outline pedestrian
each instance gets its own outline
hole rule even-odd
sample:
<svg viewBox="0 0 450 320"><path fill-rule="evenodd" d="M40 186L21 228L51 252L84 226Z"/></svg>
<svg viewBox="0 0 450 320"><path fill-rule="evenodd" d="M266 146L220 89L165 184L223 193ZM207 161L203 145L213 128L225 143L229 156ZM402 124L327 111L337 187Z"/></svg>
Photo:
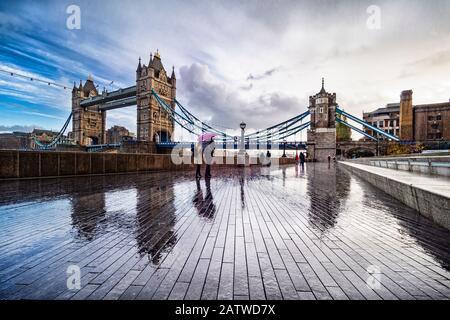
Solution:
<svg viewBox="0 0 450 320"><path fill-rule="evenodd" d="M306 159L304 153L302 152L300 152L300 163L303 170L304 168L304 164Z"/></svg>
<svg viewBox="0 0 450 320"><path fill-rule="evenodd" d="M203 155L202 144L201 142L197 142L195 145L194 156L194 164L196 164L196 179L200 179L201 177L201 164L203 159L202 158Z"/></svg>
<svg viewBox="0 0 450 320"><path fill-rule="evenodd" d="M267 164L265 165L270 166L271 164L271 154L269 150L268 149L266 154L267 162L266 160Z"/></svg>
<svg viewBox="0 0 450 320"><path fill-rule="evenodd" d="M331 155L328 155L328 163L330 166L331 160Z"/></svg>
<svg viewBox="0 0 450 320"><path fill-rule="evenodd" d="M213 140L211 139L207 144L204 151L205 153L206 168L205 171L205 179L211 178L211 165L213 160L215 148L215 144Z"/></svg>

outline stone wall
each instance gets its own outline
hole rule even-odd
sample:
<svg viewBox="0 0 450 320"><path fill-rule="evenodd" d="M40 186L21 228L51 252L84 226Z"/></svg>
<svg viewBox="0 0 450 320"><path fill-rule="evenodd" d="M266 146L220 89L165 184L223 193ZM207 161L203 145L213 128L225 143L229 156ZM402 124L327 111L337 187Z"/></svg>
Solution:
<svg viewBox="0 0 450 320"><path fill-rule="evenodd" d="M308 156L311 160L320 162L324 162L328 161L328 156L334 157L336 153L336 132L335 128L318 128L314 130L308 130Z"/></svg>
<svg viewBox="0 0 450 320"><path fill-rule="evenodd" d="M194 168L193 161L187 164L173 164L170 154L165 154L97 153L75 152L34 151L0 150L0 179L13 179L66 176L105 174L152 171L175 170L189 170ZM290 164L295 162L293 158L279 158L279 165ZM236 157L231 165L238 165ZM225 166L229 164L222 165L212 165L215 166ZM222 163L227 163L224 159Z"/></svg>
<svg viewBox="0 0 450 320"><path fill-rule="evenodd" d="M450 230L450 213L448 209L450 206L450 196L446 197L439 193L434 192L410 183L412 181L404 182L400 181L387 176L370 172L361 168L366 166L354 165L350 162L339 162L339 165L368 182L377 188L387 193L420 213L440 225Z"/></svg>

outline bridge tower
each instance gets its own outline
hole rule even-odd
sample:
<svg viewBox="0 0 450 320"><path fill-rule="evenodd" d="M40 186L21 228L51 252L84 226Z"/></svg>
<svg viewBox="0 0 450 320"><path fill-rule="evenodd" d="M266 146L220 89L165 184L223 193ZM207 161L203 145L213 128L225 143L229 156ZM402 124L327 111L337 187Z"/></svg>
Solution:
<svg viewBox="0 0 450 320"><path fill-rule="evenodd" d="M176 80L174 68L169 78L161 60L158 50L154 55L150 54L150 59L148 66L141 64L141 58L139 62L136 72L137 122L137 139L141 141L154 142L152 143L172 141L174 129L174 123L167 113L162 110L155 98L151 94L151 89L155 90L162 99L175 110L175 104L174 99L176 96Z"/></svg>
<svg viewBox="0 0 450 320"><path fill-rule="evenodd" d="M326 92L324 85L324 80L322 77L322 87L319 93L309 98L309 108L311 120L310 128L307 133L308 156L315 161L327 161L328 156L334 157L336 152L336 128L335 124L336 106L336 94Z"/></svg>
<svg viewBox="0 0 450 320"><path fill-rule="evenodd" d="M90 75L83 86L81 79L78 88L75 83L72 92L72 111L73 115L72 126L72 130L75 142L83 146L97 144L102 144L106 141L105 137L106 111L99 110L98 106L93 106L85 108L80 106L80 102L85 99L99 95L91 75Z"/></svg>

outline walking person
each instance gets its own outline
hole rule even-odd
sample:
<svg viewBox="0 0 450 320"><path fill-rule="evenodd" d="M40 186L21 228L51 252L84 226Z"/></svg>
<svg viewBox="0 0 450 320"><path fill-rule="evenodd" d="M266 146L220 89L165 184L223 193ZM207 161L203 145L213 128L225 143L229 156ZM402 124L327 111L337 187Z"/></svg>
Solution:
<svg viewBox="0 0 450 320"><path fill-rule="evenodd" d="M300 156L299 159L300 157L300 162L302 170L304 170L304 164L306 160L305 156L303 152L300 152Z"/></svg>
<svg viewBox="0 0 450 320"><path fill-rule="evenodd" d="M213 161L214 154L215 148L215 142L211 139L207 144L204 151L205 153L205 160L206 164L205 175L205 179L207 179L211 178L211 165Z"/></svg>
<svg viewBox="0 0 450 320"><path fill-rule="evenodd" d="M196 164L196 179L200 179L202 177L201 174L201 166L203 154L202 142L198 142L195 144L194 155L194 164Z"/></svg>
<svg viewBox="0 0 450 320"><path fill-rule="evenodd" d="M267 162L267 166L270 166L271 164L271 154L269 150L268 149L266 154Z"/></svg>

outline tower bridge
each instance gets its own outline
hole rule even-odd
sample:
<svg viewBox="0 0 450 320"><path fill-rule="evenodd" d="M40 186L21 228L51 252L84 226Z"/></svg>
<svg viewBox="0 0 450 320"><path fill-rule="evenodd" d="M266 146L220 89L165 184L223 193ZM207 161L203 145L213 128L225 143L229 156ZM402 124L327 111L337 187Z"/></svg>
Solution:
<svg viewBox="0 0 450 320"><path fill-rule="evenodd" d="M301 148L300 144L285 141L297 133L307 129L307 137L306 146L309 158L314 161L324 161L330 156L347 155L350 150L365 150L376 155L380 149L378 138L370 135L367 131L380 135L394 141L400 141L398 137L381 130L341 109L337 102L336 93L330 93L325 90L324 78L320 90L316 95L310 96L308 110L292 118L259 131L245 135L242 142L236 138L203 122L193 114L176 99L177 82L173 67L169 77L158 51L153 55L151 53L148 64L143 63L140 57L136 71L136 84L128 87L110 92L99 92L91 75L86 81L74 86L72 90L72 113L57 138L49 144L37 144L44 149L51 149L60 143L71 117L74 142L95 152L120 147L120 145L106 145L105 127L107 111L130 106L137 106L137 141L123 143L131 145L135 152L154 152L172 147L176 144L173 138L176 123L183 130L195 135L208 131L217 134L221 147L231 146L236 149L240 143L244 150L255 146L262 149L264 144L269 150L273 145L289 149ZM373 141L337 141L336 130L337 122L363 135ZM348 118L367 130L362 130L348 123ZM181 141L188 146L194 142ZM309 121L305 120L309 116Z"/></svg>

